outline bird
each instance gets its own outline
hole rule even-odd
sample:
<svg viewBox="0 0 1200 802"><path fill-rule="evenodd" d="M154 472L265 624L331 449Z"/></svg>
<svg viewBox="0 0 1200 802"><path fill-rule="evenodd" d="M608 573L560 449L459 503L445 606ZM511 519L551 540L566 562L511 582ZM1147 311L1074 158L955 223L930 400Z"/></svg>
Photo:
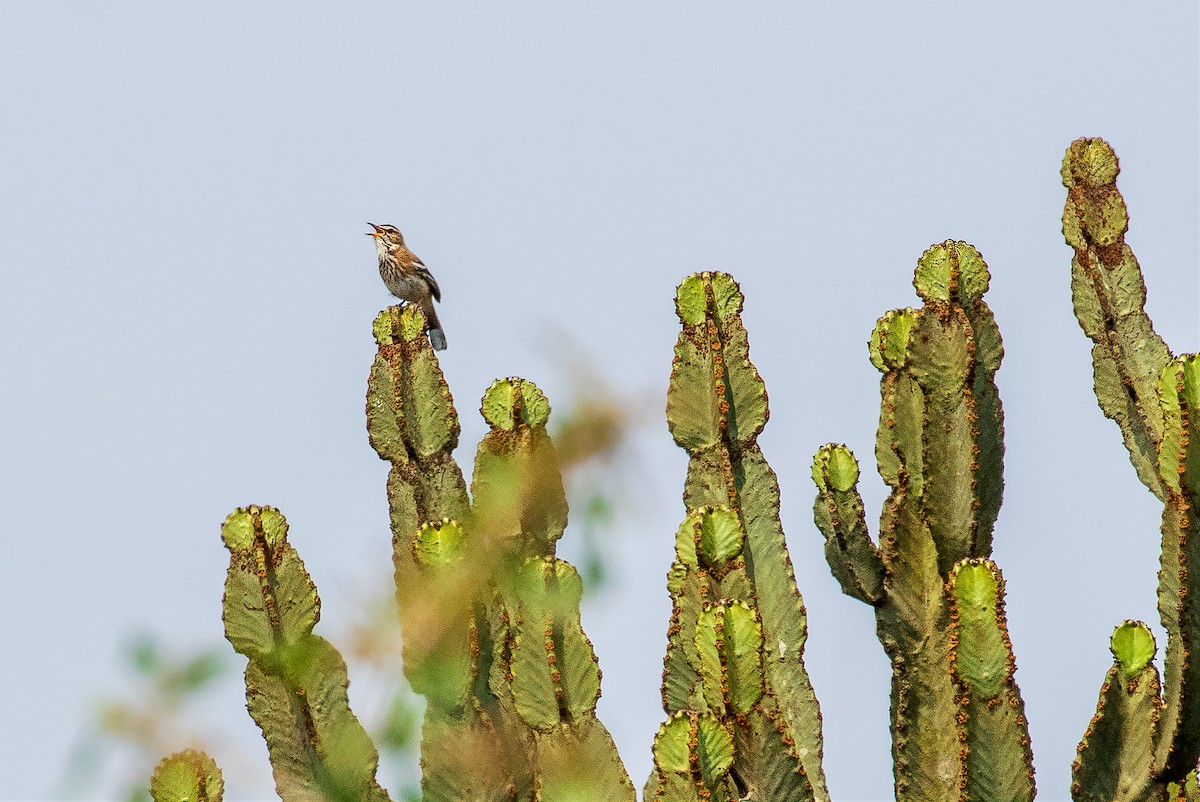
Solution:
<svg viewBox="0 0 1200 802"><path fill-rule="evenodd" d="M375 230L366 234L374 238L378 254L380 275L391 294L405 301L419 304L427 321L430 341L434 350L441 351L447 348L446 338L434 307L435 300L440 302L441 296L437 282L419 257L406 247L402 233L395 226L367 223Z"/></svg>

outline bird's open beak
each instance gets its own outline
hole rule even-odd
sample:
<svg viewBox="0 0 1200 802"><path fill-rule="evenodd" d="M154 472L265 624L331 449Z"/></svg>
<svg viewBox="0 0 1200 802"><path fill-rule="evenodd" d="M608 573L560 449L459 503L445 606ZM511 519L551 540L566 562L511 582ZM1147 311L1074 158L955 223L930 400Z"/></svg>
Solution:
<svg viewBox="0 0 1200 802"><path fill-rule="evenodd" d="M371 223L366 223L374 228L374 232L366 232L368 236L377 237L381 235L380 227L375 224Z"/></svg>

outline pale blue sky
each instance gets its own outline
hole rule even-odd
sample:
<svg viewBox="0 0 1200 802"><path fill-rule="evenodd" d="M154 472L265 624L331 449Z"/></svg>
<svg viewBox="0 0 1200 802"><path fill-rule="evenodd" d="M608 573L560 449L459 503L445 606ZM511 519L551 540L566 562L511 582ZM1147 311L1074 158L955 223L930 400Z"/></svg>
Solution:
<svg viewBox="0 0 1200 802"><path fill-rule="evenodd" d="M825 770L837 801L891 798L887 665L868 608L839 594L811 520L810 456L822 442L844 440L859 454L873 532L883 487L871 468L879 380L864 342L879 314L914 303L912 265L929 243L955 237L975 243L992 267L991 302L1006 342L998 379L1007 415L1007 486L993 553L1008 579L1008 612L1043 800L1065 800L1075 746L1093 711L1113 625L1130 616L1154 623L1159 506L1134 478L1114 425L1102 418L1091 394L1089 344L1071 315L1058 171L1064 149L1078 135L1106 136L1120 155L1133 244L1148 279L1151 316L1175 352L1198 349L1198 24L1196 3L1035 2L969 11L949 3L704 4L317 4L6 2L0 10L0 237L6 293L0 294L1 603L7 625L0 738L0 799L46 799L92 700L119 684L119 645L132 633L152 630L178 649L218 641L225 556L219 522L237 504L279 505L325 601L327 633L349 618L357 587L389 575L384 465L366 443L362 410L373 314L388 302L363 221L396 223L440 281L449 347L442 362L465 424L460 459L468 461L484 428L474 410L492 377L522 374L560 401L569 384L549 348L570 338L619 389L663 399L677 327L671 300L680 277L697 269L727 269L743 284L753 357L768 385L773 416L760 441L783 486L782 517L811 624L806 658L825 718ZM669 604L665 590L685 461L659 420L637 442L645 484L612 543L616 580L583 611L605 674L600 711L639 789L649 771ZM266 754L233 683L205 711L238 733L221 753L231 801L268 795Z"/></svg>

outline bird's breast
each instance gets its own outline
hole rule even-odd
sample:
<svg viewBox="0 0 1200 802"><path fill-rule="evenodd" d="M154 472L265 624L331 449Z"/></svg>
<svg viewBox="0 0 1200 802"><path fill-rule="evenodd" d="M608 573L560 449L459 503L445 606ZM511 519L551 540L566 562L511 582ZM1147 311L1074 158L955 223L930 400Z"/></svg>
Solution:
<svg viewBox="0 0 1200 802"><path fill-rule="evenodd" d="M418 276L414 274L409 274L381 265L380 270L381 275L390 292L398 298L408 301L420 301L429 294L429 290L425 282Z"/></svg>

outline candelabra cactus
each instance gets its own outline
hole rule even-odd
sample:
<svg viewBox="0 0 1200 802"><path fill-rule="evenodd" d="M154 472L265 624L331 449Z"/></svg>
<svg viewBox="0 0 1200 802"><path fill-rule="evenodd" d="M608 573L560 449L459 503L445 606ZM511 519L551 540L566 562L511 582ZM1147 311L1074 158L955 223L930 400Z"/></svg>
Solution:
<svg viewBox="0 0 1200 802"><path fill-rule="evenodd" d="M405 670L415 689L428 697L422 747L422 788L425 801L561 799L631 801L636 797L609 734L594 714L601 683L597 660L580 624L581 580L573 567L553 555L567 522L567 506L554 448L545 428L551 409L538 387L521 379L496 380L483 396L482 413L491 427L478 448L469 504L462 474L451 456L460 429L450 393L424 331L425 322L419 309L393 307L378 315L374 328L378 349L368 385L367 420L371 444L392 466L387 484L392 523L397 600L403 629Z"/></svg>
<svg viewBox="0 0 1200 802"><path fill-rule="evenodd" d="M284 800L319 799L379 802L390 799L374 779L379 758L372 742L348 706L346 666L336 648L311 632L319 619L320 600L299 556L287 540L287 522L274 508L252 506L231 512L222 528L222 538L231 555L223 603L226 636L235 650L249 658L246 670L247 707L266 740L278 794Z"/></svg>
<svg viewBox="0 0 1200 802"><path fill-rule="evenodd" d="M669 717L654 741L654 772L646 784L645 800L828 800L823 771L819 708L802 659L807 623L780 525L778 482L756 442L768 419L766 386L749 359L747 335L740 316L744 299L738 286L726 273L704 273L686 278L677 291L676 310L683 326L676 348L667 401L667 422L677 443L690 454L683 496L688 513L676 537L676 557L667 581L673 604L663 676L663 704Z"/></svg>
<svg viewBox="0 0 1200 802"><path fill-rule="evenodd" d="M871 363L881 371L881 413L875 450L879 473L892 490L882 510L878 546L870 539L857 486L859 471L854 455L844 445L824 445L814 458L813 477L818 489L813 515L826 540L826 559L845 593L875 607L878 635L892 663L892 739L897 800L974 799L1029 800L1034 794L1031 749L1003 611L1003 583L998 568L988 559L1002 492L1002 412L994 377L1003 353L999 332L983 297L990 279L985 262L971 245L950 241L930 248L918 261L914 285L925 306L888 312L880 320L869 341Z"/></svg>
<svg viewBox="0 0 1200 802"><path fill-rule="evenodd" d="M477 449L470 489L452 455L460 433L458 416L417 307L391 307L374 319L377 353L368 380L366 414L369 443L391 467L386 479L405 675L427 701L422 739L422 798L428 802L632 802L636 796L608 732L594 715L602 675L580 621L581 580L574 568L554 555L568 516L555 447L546 431L550 406L538 387L520 378L497 380L485 391L480 409L490 428ZM896 800L1031 800L1035 791L1029 737L1004 615L1004 580L989 556L1003 489L1003 417L995 376L1004 353L1000 335L984 297L991 277L974 247L949 240L931 247L918 261L914 284L924 306L886 312L870 336L870 361L882 374L875 462L891 491L881 511L878 543L868 533L855 456L843 444L824 445L814 457L815 516L831 571L845 593L871 606L892 670L891 725ZM765 384L750 360L740 287L723 272L686 277L677 290L678 338L667 400L668 426L689 459L683 494L685 510L666 584L673 602L661 686L666 719L655 739L644 801L704 802L829 800L822 765L821 715L803 660L807 621L779 521L779 483L756 442L769 417ZM1103 140L1078 140L1069 149L1061 172L1069 193L1062 228L1075 253L1072 281L1076 317L1094 343L1095 391L1103 412L1118 423L1138 477L1163 503L1159 607L1168 641L1161 678L1151 631L1141 622L1123 622L1111 636L1114 659L1073 768L1076 801L1200 802L1200 582L1200 356L1173 357L1144 312L1145 286L1124 236L1128 217L1116 185L1117 157ZM376 781L377 751L347 704L347 668L333 646L313 633L321 603L277 509L253 506L234 510L221 529L230 556L223 615L227 639L246 658L247 707L266 739L278 793L284 801L389 799ZM224 782L213 760L190 750L162 760L150 785L157 802L220 801Z"/></svg>
<svg viewBox="0 0 1200 802"><path fill-rule="evenodd" d="M1131 620L1118 626L1111 640L1114 663L1105 679L1096 712L1080 744L1073 770L1072 794L1076 800L1155 800L1197 797L1195 769L1200 756L1200 447L1200 356L1173 356L1145 313L1146 289L1139 265L1125 239L1129 215L1116 185L1119 167L1116 155L1105 140L1084 138L1070 144L1060 173L1068 194L1063 217L1063 235L1074 251L1071 286L1075 313L1082 329L1093 342L1094 389L1101 410L1118 424L1138 478L1163 502L1158 608L1168 638L1162 678L1153 662L1156 645L1146 625Z"/></svg>

